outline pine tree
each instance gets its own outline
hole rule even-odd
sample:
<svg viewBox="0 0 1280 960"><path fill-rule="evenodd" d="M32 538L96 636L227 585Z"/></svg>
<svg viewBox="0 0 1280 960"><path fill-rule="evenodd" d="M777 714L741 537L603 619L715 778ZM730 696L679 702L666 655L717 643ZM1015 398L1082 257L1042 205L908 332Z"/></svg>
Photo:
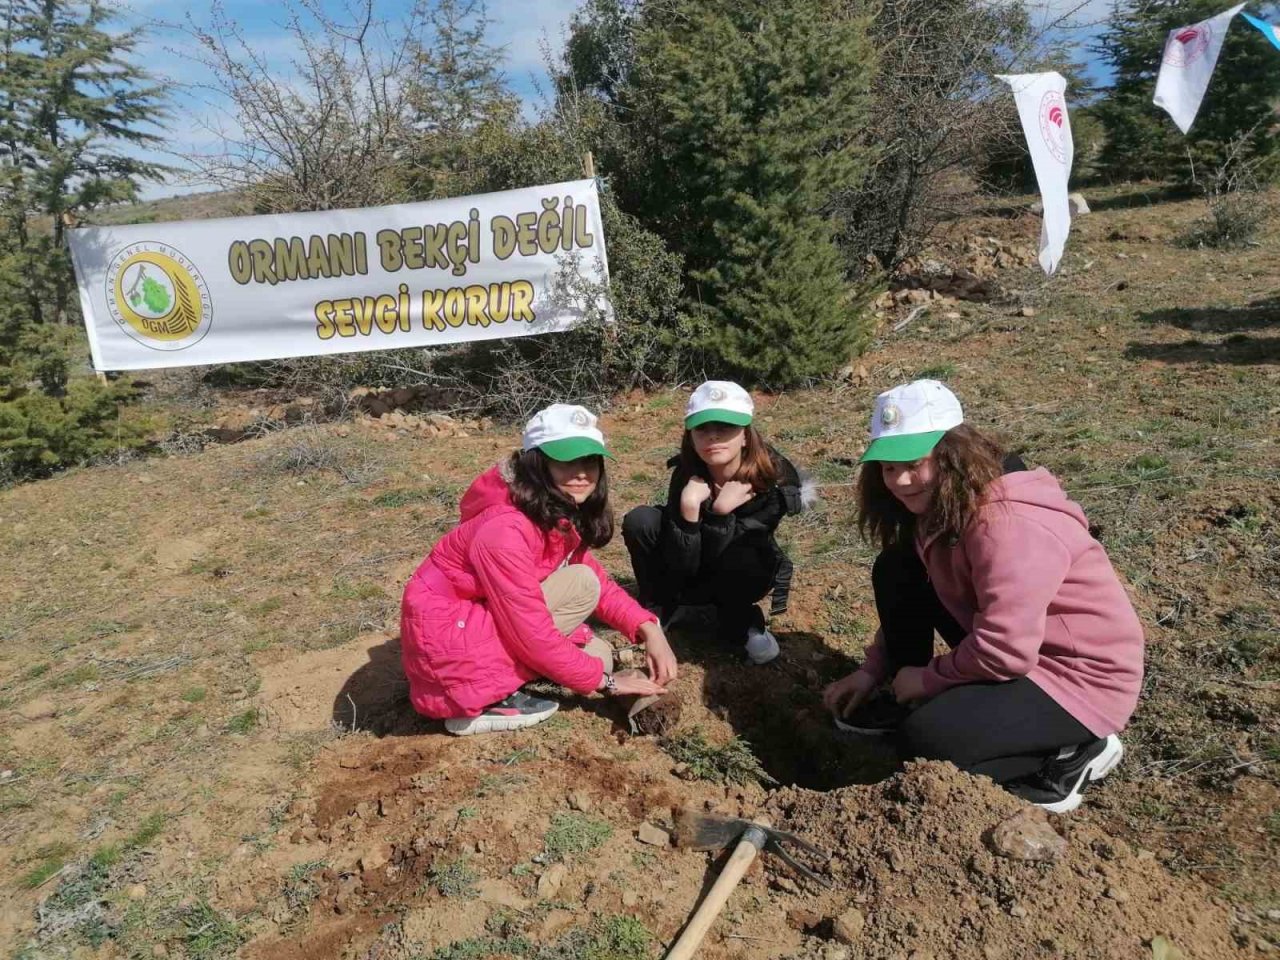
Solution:
<svg viewBox="0 0 1280 960"><path fill-rule="evenodd" d="M1217 66L1191 131L1185 138L1165 112L1151 103L1168 30L1212 17L1226 8L1222 0L1145 0L1133 7L1117 4L1096 49L1116 73L1113 86L1094 112L1106 129L1106 141L1100 160L1103 172L1116 179L1190 179L1192 171L1188 156L1198 169L1215 168L1224 162L1230 142L1241 135L1250 135L1249 154L1256 157L1275 154L1278 139L1271 119L1280 93L1280 53L1259 33L1238 16L1232 23L1220 53Z"/></svg>
<svg viewBox="0 0 1280 960"><path fill-rule="evenodd" d="M648 181L666 187L647 198L647 218L687 260L690 280L689 297L706 329L707 347L726 373L770 384L791 383L828 373L848 358L860 328L825 209L833 196L863 175L866 153L855 145L866 119L871 56L864 21L844 18L831 0L795 0L781 5L767 0L678 0L646 9L629 94L649 137L654 172Z"/></svg>
<svg viewBox="0 0 1280 960"><path fill-rule="evenodd" d="M107 203L136 199L140 181L161 178L166 168L124 153L121 148L160 144L161 137L146 128L164 119L162 92L136 63L137 31L112 32L109 10L95 0L4 0L0 20L0 106L0 212L15 243L14 254L26 260L29 306L34 321L68 322L73 278L64 233L84 212ZM50 229L33 230L35 217L48 218Z"/></svg>

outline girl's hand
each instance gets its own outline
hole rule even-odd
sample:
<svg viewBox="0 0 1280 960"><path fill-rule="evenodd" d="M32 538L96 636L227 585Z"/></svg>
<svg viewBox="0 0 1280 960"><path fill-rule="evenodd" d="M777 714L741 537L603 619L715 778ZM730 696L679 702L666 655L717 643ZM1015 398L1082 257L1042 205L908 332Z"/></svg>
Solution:
<svg viewBox="0 0 1280 960"><path fill-rule="evenodd" d="M667 692L663 687L651 680L638 670L628 670L614 673L615 690L614 695L628 695L647 696L662 695Z"/></svg>
<svg viewBox="0 0 1280 960"><path fill-rule="evenodd" d="M708 483L696 475L690 479L681 493L680 504L681 514L685 521L692 523L698 521L702 503L711 498L711 489Z"/></svg>
<svg viewBox="0 0 1280 960"><path fill-rule="evenodd" d="M731 480L724 484L712 507L713 512L722 515L728 514L753 498L754 490L750 484L734 480Z"/></svg>
<svg viewBox="0 0 1280 960"><path fill-rule="evenodd" d="M925 672L923 667L906 666L899 669L893 681L893 691L897 701L904 704L915 701L926 699L923 677Z"/></svg>
<svg viewBox="0 0 1280 960"><path fill-rule="evenodd" d="M649 674L657 684L664 686L677 678L678 671L676 658L658 622L651 621L642 625L638 634L645 647L646 657Z"/></svg>
<svg viewBox="0 0 1280 960"><path fill-rule="evenodd" d="M827 709L838 717L846 717L861 704L878 685L877 680L869 674L860 670L828 685L823 692L823 702Z"/></svg>

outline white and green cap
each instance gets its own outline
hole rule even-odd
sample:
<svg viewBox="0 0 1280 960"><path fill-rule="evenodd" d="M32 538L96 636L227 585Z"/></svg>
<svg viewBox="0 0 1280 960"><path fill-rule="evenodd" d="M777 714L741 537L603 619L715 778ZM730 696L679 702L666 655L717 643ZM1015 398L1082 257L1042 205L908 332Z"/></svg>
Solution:
<svg viewBox="0 0 1280 960"><path fill-rule="evenodd" d="M927 456L947 431L964 422L962 408L957 398L946 386L935 380L923 379L894 388L879 395L876 399L871 420L871 442L860 461L911 462Z"/></svg>
<svg viewBox="0 0 1280 960"><path fill-rule="evenodd" d="M522 450L526 451L537 448L554 460L567 462L586 456L599 455L613 458L604 445L603 435L597 425L597 417L581 405L554 404L536 413L527 423L522 438Z"/></svg>
<svg viewBox="0 0 1280 960"><path fill-rule="evenodd" d="M707 381L698 387L691 395L686 408L685 429L691 429L709 422L718 422L741 426L749 425L753 420L754 404L749 393L738 384L728 381Z"/></svg>

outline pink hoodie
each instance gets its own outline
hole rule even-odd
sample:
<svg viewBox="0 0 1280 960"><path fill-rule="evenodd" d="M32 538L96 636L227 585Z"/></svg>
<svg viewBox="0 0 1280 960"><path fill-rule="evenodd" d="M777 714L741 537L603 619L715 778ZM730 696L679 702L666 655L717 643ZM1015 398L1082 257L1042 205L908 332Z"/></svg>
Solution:
<svg viewBox="0 0 1280 960"><path fill-rule="evenodd" d="M1123 729L1135 709L1143 675L1144 632L1102 546L1089 533L1086 517L1046 469L1005 474L990 486L986 502L957 545L951 547L935 537L916 544L940 601L968 634L954 650L932 659L924 673L924 687L930 698L958 684L1028 678L1099 738ZM883 680L889 669L880 641L868 649L863 669Z"/></svg>
<svg viewBox="0 0 1280 960"><path fill-rule="evenodd" d="M582 563L593 569L602 587L595 615L634 641L640 626L656 619L613 581L584 546L572 525L544 532L513 505L500 464L475 479L461 501L461 523L438 542L407 584L402 602L401 651L413 705L420 713L437 718L473 716L535 678L544 677L583 694L598 688L602 675L602 662L579 649L591 638L585 625L568 638L557 630L540 588L543 580L566 563Z"/></svg>

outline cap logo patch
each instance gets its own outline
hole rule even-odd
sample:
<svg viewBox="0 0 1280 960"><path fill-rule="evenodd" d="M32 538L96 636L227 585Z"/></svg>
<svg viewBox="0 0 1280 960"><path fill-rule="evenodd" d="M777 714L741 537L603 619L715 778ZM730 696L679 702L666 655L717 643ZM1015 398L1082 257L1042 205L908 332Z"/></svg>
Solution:
<svg viewBox="0 0 1280 960"><path fill-rule="evenodd" d="M589 422L587 415L581 411L576 411L571 418L572 422L575 426L582 427L586 427Z"/></svg>
<svg viewBox="0 0 1280 960"><path fill-rule="evenodd" d="M709 395L710 399L715 402L720 402L726 399L727 395L725 391L721 388L717 387L710 390Z"/></svg>
<svg viewBox="0 0 1280 960"><path fill-rule="evenodd" d="M890 404L883 407L880 416L882 425L886 427L892 427L899 423L902 417L900 409L894 405Z"/></svg>

